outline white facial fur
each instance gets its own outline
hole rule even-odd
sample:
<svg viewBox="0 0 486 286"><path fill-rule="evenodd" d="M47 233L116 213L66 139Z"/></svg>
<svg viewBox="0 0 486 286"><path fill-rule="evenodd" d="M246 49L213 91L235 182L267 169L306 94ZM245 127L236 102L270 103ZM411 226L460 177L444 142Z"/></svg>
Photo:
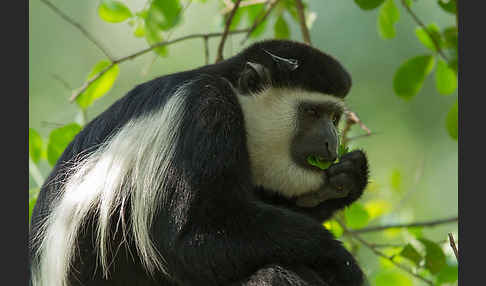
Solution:
<svg viewBox="0 0 486 286"><path fill-rule="evenodd" d="M343 101L336 97L315 92L309 92L298 89L276 88L270 88L260 93L248 96L239 95L238 99L243 110L247 133L247 141L253 177L255 184L278 192L287 197L293 197L316 190L323 184L323 174L299 167L292 159L290 153L291 142L296 133L297 121L297 105L303 101L320 103L332 101L344 105Z"/></svg>

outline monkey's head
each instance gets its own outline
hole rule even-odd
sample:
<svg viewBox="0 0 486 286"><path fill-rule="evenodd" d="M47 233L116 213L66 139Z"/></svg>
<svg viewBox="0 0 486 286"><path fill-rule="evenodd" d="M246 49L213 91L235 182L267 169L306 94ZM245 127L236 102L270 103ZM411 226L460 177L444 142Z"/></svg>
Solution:
<svg viewBox="0 0 486 286"><path fill-rule="evenodd" d="M289 41L265 41L252 46L242 53L244 59L237 83L238 97L243 110L246 125L248 145L255 183L271 190L279 190L286 196L290 197L316 190L321 186L323 181L322 170L309 164L307 160L310 155L331 162L335 161L338 155L339 139L338 125L344 111L344 99L351 87L351 77L337 60L307 45Z"/></svg>

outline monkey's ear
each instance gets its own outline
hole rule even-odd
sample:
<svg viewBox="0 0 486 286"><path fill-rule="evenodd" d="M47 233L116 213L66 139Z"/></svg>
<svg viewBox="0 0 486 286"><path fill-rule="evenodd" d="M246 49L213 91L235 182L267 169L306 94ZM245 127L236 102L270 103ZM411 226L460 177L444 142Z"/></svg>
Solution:
<svg viewBox="0 0 486 286"><path fill-rule="evenodd" d="M263 89L265 85L269 84L271 82L270 73L267 68L260 64L251 62L246 62L245 66L242 73L240 74L239 83L239 87L242 93L246 94L247 93L257 92Z"/></svg>

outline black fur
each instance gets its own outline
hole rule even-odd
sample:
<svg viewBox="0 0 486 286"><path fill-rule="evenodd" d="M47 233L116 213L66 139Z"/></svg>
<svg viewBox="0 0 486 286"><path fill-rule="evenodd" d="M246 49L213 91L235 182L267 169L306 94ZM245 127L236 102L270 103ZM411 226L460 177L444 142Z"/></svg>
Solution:
<svg viewBox="0 0 486 286"><path fill-rule="evenodd" d="M152 276L146 273L141 263L132 240L119 247L122 237L114 231L112 259L109 281L101 277L93 244L93 234L97 223L95 217L89 217L78 238L79 243L69 278L70 285L300 285L358 286L362 284L363 275L353 256L321 225L322 221L329 218L333 212L344 207L359 198L367 182L367 160L362 152L352 152L343 157L340 163L327 170L324 175L331 184L348 184L352 191L347 198L331 200L311 209L297 208L293 201L274 194L273 190L263 190L252 183L243 116L233 88L244 92L239 79L248 62L258 63L266 68L271 77L271 85L275 87L297 87L341 97L347 95L351 82L349 75L336 60L307 45L288 41L265 41L252 46L236 56L219 63L188 71L160 77L138 86L87 125L66 149L41 190L31 221L31 237L38 233L40 223L51 211L50 205L55 198L62 195L62 185L69 176L65 168L77 163L88 154L95 150L131 119L163 107L166 101L182 83L193 81L188 87L185 107L170 178L164 185L164 200L152 226L151 235L158 250L167 263L169 276L159 272ZM298 66L295 70L278 63L269 53L296 61ZM31 254L39 245L30 244ZM124 215L129 219L129 208Z"/></svg>

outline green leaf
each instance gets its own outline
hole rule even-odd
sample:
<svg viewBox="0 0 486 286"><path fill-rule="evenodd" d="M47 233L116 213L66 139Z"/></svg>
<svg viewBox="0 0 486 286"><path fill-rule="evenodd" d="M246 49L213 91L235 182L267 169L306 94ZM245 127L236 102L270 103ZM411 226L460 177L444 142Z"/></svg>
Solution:
<svg viewBox="0 0 486 286"><path fill-rule="evenodd" d="M64 151L64 150L68 145L74 138L77 133L81 130L81 126L76 123L72 123L56 129L51 132L49 136L49 140L47 149L47 153L48 161L51 165L55 165L55 164Z"/></svg>
<svg viewBox="0 0 486 286"><path fill-rule="evenodd" d="M144 21L139 21L141 22L138 22L133 33L135 37L136 37L140 38L145 37L145 26Z"/></svg>
<svg viewBox="0 0 486 286"><path fill-rule="evenodd" d="M295 0L283 0L285 1L280 1L278 6L275 8L279 9L280 8L283 12L284 10L288 12L294 21L299 22L300 20L299 13L297 9L295 4ZM306 7L306 3L304 1L304 7Z"/></svg>
<svg viewBox="0 0 486 286"><path fill-rule="evenodd" d="M316 157L311 155L312 156L307 157L307 162L311 165L320 168L321 170L325 170L325 169L329 168L329 167L333 162L328 161L324 161L320 160Z"/></svg>
<svg viewBox="0 0 486 286"><path fill-rule="evenodd" d="M381 37L385 39L390 39L395 37L396 33L395 26L396 22L400 19L400 12L395 4L394 0L386 0L382 7L380 9L378 17L378 30Z"/></svg>
<svg viewBox="0 0 486 286"><path fill-rule="evenodd" d="M155 26L155 28L147 23L146 21L145 24L145 37L147 41L147 43L151 46L155 44L159 43L163 41L163 37L161 31L159 31ZM158 54L158 55L162 57L166 57L168 54L167 46L161 46L156 48L152 50Z"/></svg>
<svg viewBox="0 0 486 286"><path fill-rule="evenodd" d="M458 47L458 32L457 27L453 26L452 26L445 29L444 28L443 35L445 40L444 47L453 49L457 51Z"/></svg>
<svg viewBox="0 0 486 286"><path fill-rule="evenodd" d="M339 158L346 154L350 152L350 148L349 147L342 144L340 144L338 148L338 158Z"/></svg>
<svg viewBox="0 0 486 286"><path fill-rule="evenodd" d="M402 176L399 170L398 169L394 169L391 174L390 179L390 183L392 190L399 192L402 190Z"/></svg>
<svg viewBox="0 0 486 286"><path fill-rule="evenodd" d="M438 44L441 49L444 44L444 42L440 33L439 27L435 24L432 23L427 26L427 32L425 29L421 27L417 27L415 31L417 37L423 45L433 51L437 51L436 45L434 43L434 39L436 44ZM430 34L431 36L428 35Z"/></svg>
<svg viewBox="0 0 486 286"><path fill-rule="evenodd" d="M265 10L265 5L263 4L259 4L257 5L251 5L247 7L245 7L248 11L247 15L249 23L254 23L261 14L261 12ZM264 33L266 26L268 22L268 18L261 22L255 30L250 34L250 38L255 38L262 35Z"/></svg>
<svg viewBox="0 0 486 286"><path fill-rule="evenodd" d="M366 209L362 204L358 203L355 203L345 209L344 214L346 221L347 225L351 228L355 229L364 227L368 224L370 217Z"/></svg>
<svg viewBox="0 0 486 286"><path fill-rule="evenodd" d="M439 282L439 285L443 283L453 283L458 280L458 264L452 265L447 264L437 275L437 282Z"/></svg>
<svg viewBox="0 0 486 286"><path fill-rule="evenodd" d="M371 10L376 8L382 4L385 0L354 0L355 2L361 9L366 10Z"/></svg>
<svg viewBox="0 0 486 286"><path fill-rule="evenodd" d="M449 59L448 63L448 67L455 71L456 75L458 71L458 60L457 56L452 57L454 58Z"/></svg>
<svg viewBox="0 0 486 286"><path fill-rule="evenodd" d="M452 14L456 14L457 12L456 1L454 0L438 0L438 3L441 8L445 11Z"/></svg>
<svg viewBox="0 0 486 286"><path fill-rule="evenodd" d="M130 10L126 5L121 2L112 0L104 0L99 3L98 9L98 13L100 17L104 20L108 22L116 23L124 21L133 15Z"/></svg>
<svg viewBox="0 0 486 286"><path fill-rule="evenodd" d="M380 199L374 199L376 200L367 201L364 206L367 211L370 218L370 220L372 220L378 217L387 212L391 209L391 205L388 201Z"/></svg>
<svg viewBox="0 0 486 286"><path fill-rule="evenodd" d="M446 128L448 132L448 133L453 139L457 140L458 138L458 103L456 100L456 103L452 106L447 115L446 120Z"/></svg>
<svg viewBox="0 0 486 286"><path fill-rule="evenodd" d="M171 29L179 23L181 19L181 13L182 7L179 2L179 0L153 0L148 11L146 19L146 25L151 27L153 29L157 28L164 31Z"/></svg>
<svg viewBox="0 0 486 286"><path fill-rule="evenodd" d="M248 8L246 7L240 7L235 13L232 19L229 30L232 30L237 29L242 20L244 15L248 13ZM221 25L224 27L227 20L227 17L229 17L229 14L224 14L226 15L222 15L222 18Z"/></svg>
<svg viewBox="0 0 486 286"><path fill-rule="evenodd" d="M32 160L34 163L38 163L41 157L42 157L43 147L44 144L42 139L38 132L32 128L29 128L29 155Z"/></svg>
<svg viewBox="0 0 486 286"><path fill-rule="evenodd" d="M399 270L389 269L385 269L387 270L382 270L376 274L374 278L375 282L374 286L412 286L414 285L411 280L409 276L398 271Z"/></svg>
<svg viewBox="0 0 486 286"><path fill-rule="evenodd" d="M393 81L394 90L397 96L401 97L405 99L409 99L416 95L420 90L426 77L431 71L434 67L435 59L432 55L423 55L421 56L417 56L406 61L400 66L395 74Z"/></svg>
<svg viewBox="0 0 486 286"><path fill-rule="evenodd" d="M407 231L417 239L423 237L423 227L417 226L419 227L409 227L408 226Z"/></svg>
<svg viewBox="0 0 486 286"><path fill-rule="evenodd" d="M449 67L447 63L441 59L438 59L437 68L435 72L436 86L437 90L440 94L447 95L452 93L456 90L457 86L457 76L455 71Z"/></svg>
<svg viewBox="0 0 486 286"><path fill-rule="evenodd" d="M434 275L440 272L446 265L446 257L442 250L442 248L436 243L424 238L420 238L419 241L424 245L426 253L425 258L425 267Z"/></svg>
<svg viewBox="0 0 486 286"><path fill-rule="evenodd" d="M323 226L331 232L336 238L340 237L343 233L343 229L342 228L337 221L333 220L330 220L323 223Z"/></svg>
<svg viewBox="0 0 486 286"><path fill-rule="evenodd" d="M91 105L95 100L103 96L110 90L114 83L119 73L119 66L116 64L109 68L106 72L93 82L91 83L89 87L76 98L77 103L81 108L85 109ZM110 66L112 64L106 60L102 60L96 64L90 73L87 78L87 82L88 81L95 76Z"/></svg>
<svg viewBox="0 0 486 286"><path fill-rule="evenodd" d="M40 189L38 188L33 188L29 190L29 222L30 222L33 209L36 203Z"/></svg>
<svg viewBox="0 0 486 286"><path fill-rule="evenodd" d="M401 256L408 259L413 262L418 266L419 266L420 261L423 259L421 254L410 244L407 244L402 250L400 253L400 257Z"/></svg>
<svg viewBox="0 0 486 286"><path fill-rule="evenodd" d="M278 39L288 39L290 36L290 31L287 23L285 19L282 14L277 18L277 19L274 25L274 37Z"/></svg>

